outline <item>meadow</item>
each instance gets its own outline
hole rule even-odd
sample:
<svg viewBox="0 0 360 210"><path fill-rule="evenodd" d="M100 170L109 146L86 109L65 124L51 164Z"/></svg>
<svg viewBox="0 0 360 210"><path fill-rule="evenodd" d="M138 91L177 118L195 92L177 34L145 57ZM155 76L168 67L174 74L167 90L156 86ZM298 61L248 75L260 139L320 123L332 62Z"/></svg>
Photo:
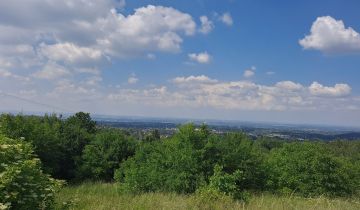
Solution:
<svg viewBox="0 0 360 210"><path fill-rule="evenodd" d="M56 198L56 209L79 209L89 210L87 209L107 210L111 209L115 210L136 209L140 210L142 209L146 210L175 209L180 210L184 209L189 210L205 209L214 210L230 209L253 210L262 210L266 209L277 210L329 210L355 210L360 209L360 198L328 198L320 196L315 198L307 198L296 196L281 196L263 193L252 196L247 203L224 198L216 200L205 200L195 194L188 195L184 195L172 193L146 193L134 195L123 193L120 186L117 184L95 183L84 183L77 186L69 186L62 189L58 194Z"/></svg>

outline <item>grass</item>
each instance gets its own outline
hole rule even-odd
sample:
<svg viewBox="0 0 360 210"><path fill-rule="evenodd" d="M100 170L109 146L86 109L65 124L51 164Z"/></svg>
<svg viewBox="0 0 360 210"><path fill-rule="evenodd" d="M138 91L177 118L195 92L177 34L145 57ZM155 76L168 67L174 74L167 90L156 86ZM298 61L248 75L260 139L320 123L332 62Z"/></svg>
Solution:
<svg viewBox="0 0 360 210"><path fill-rule="evenodd" d="M155 210L182 209L233 209L260 210L264 209L285 210L291 209L302 210L323 210L327 209L336 210L354 210L360 209L360 199L356 198L349 199L341 198L330 199L325 197L311 198L306 198L290 196L279 196L267 194L254 195L247 204L224 198L224 199L214 201L204 200L195 195L180 195L169 193L147 193L139 195L131 195L122 193L118 185L114 184L90 183L86 183L81 185L65 187L57 196L58 209L66 209L113 210L122 209L120 210L133 209Z"/></svg>

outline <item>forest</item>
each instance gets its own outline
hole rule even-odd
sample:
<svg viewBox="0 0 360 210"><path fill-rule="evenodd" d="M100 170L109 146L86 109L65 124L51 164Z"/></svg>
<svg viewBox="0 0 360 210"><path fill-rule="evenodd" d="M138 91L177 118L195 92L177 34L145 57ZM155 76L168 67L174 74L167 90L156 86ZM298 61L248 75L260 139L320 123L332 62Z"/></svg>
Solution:
<svg viewBox="0 0 360 210"><path fill-rule="evenodd" d="M263 193L280 196L297 196L301 198L312 198L323 197L331 199L344 198L358 198L360 191L360 141L337 140L333 141L288 141L266 138L250 139L245 133L231 132L221 135L212 133L206 125L185 124L179 127L178 132L170 137L164 138L155 130L141 140L124 129L97 126L88 113L79 112L67 118L53 114L41 116L33 116L5 114L0 115L0 209L72 209L75 201L70 200L57 203L57 196L62 189L73 186L89 185L89 183L113 184L121 195L140 196L147 193L162 193L182 196L193 195L206 202L217 200L230 200L246 205L253 197Z"/></svg>

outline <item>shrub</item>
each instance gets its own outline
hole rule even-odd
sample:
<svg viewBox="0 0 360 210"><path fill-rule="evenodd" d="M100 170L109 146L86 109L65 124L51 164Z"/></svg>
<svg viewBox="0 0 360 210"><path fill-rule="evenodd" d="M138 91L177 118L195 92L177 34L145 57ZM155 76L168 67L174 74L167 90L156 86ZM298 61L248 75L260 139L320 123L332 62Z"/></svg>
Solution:
<svg viewBox="0 0 360 210"><path fill-rule="evenodd" d="M199 172L199 162L197 156L189 145L180 145L176 142L169 141L163 142L154 142L141 145L135 154L135 156L130 158L122 164L121 168L116 173L116 180L123 182L126 189L131 192L153 192L160 191L167 192L190 193L195 191L201 178L201 174Z"/></svg>
<svg viewBox="0 0 360 210"><path fill-rule="evenodd" d="M237 181L237 185L242 189L251 190L255 189L260 190L264 188L266 176L265 172L263 168L263 155L253 141L248 139L246 135L241 133L231 133L224 136L221 136L215 144L216 144L215 148L211 148L209 153L207 156L207 160L216 157L216 159L212 162L223 166L223 171L228 174L232 174L238 171L242 171L242 179ZM209 149L206 146L205 149ZM211 166L214 167L215 165Z"/></svg>
<svg viewBox="0 0 360 210"><path fill-rule="evenodd" d="M40 159L34 158L31 145L20 140L15 140L0 136L0 198L1 202L0 205L5 206L10 209L52 209L54 202L55 191L61 186L61 182L51 178L40 170Z"/></svg>
<svg viewBox="0 0 360 210"><path fill-rule="evenodd" d="M62 121L55 115L45 115L44 117L32 116L25 116L20 114L15 116L7 114L0 115L0 131L6 136L15 139L23 138L26 142L30 142L34 146L34 150L35 154L39 157L42 163L44 171L56 177L62 169L63 167L61 163L62 156L61 138L60 129L62 126Z"/></svg>
<svg viewBox="0 0 360 210"><path fill-rule="evenodd" d="M9 137L15 139L24 138L25 142L30 142L34 147L34 152L40 159L42 163L44 171L56 178L69 180L74 179L77 165L76 164L80 157L84 148L91 140L96 131L96 123L92 121L88 113L79 112L65 120L55 115L45 115L44 117L34 116L25 116L21 114L17 115L3 114L0 117L0 132Z"/></svg>
<svg viewBox="0 0 360 210"><path fill-rule="evenodd" d="M358 180L354 166L349 162L344 159L336 158L320 144L304 142L306 143L296 143L286 144L281 148L273 150L270 154L267 164L270 176L268 182L268 186L273 190L282 193L295 193L306 196L326 195L329 196L343 196L353 194L358 188L357 180Z"/></svg>
<svg viewBox="0 0 360 210"><path fill-rule="evenodd" d="M136 141L129 136L124 135L124 133L111 129L107 129L101 131L97 133L94 139L90 144L85 146L81 160L81 166L79 170L79 177L82 178L96 180L111 181L114 177L114 173L115 169L119 168L120 164L130 156L133 156L135 151Z"/></svg>
<svg viewBox="0 0 360 210"><path fill-rule="evenodd" d="M198 137L201 135L201 131L196 131L193 125L187 125L179 129L181 131L171 139L147 143L143 143L136 151L135 155L123 163L121 168L116 173L116 179L124 184L125 188L132 192L149 192L161 191L183 193L193 193L204 179L201 170L200 152L196 149L201 143Z"/></svg>
<svg viewBox="0 0 360 210"><path fill-rule="evenodd" d="M243 201L247 201L249 196L248 195L239 185L244 178L245 178L244 175L243 171L237 170L234 173L230 174L223 172L223 167L218 165L215 165L214 169L214 173L210 178L209 184L204 187L200 188L197 192L201 195L206 195L214 198L215 199L222 195L230 196L234 199Z"/></svg>

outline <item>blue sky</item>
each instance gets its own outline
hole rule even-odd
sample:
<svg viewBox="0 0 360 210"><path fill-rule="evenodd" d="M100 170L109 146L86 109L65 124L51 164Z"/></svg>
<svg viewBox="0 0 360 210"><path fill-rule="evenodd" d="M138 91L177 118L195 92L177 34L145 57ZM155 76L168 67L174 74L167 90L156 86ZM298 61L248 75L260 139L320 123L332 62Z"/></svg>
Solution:
<svg viewBox="0 0 360 210"><path fill-rule="evenodd" d="M360 12L360 2L355 0L301 1L219 0L125 1L107 0L103 1L87 0L48 1L30 0L26 2L16 0L0 2L0 78L1 110L56 112L68 112L85 111L98 114L221 119L279 122L343 125L359 126L360 122Z"/></svg>

